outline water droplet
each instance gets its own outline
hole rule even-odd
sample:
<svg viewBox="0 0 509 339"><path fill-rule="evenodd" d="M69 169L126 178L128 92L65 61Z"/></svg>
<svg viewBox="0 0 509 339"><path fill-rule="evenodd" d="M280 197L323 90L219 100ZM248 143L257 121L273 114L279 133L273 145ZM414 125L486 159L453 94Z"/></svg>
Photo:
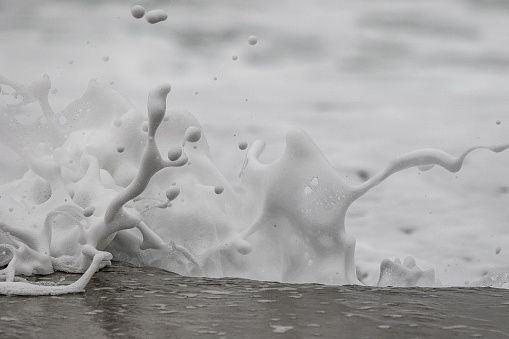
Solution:
<svg viewBox="0 0 509 339"><path fill-rule="evenodd" d="M131 13L134 18L138 19L142 18L145 14L145 10L143 6L139 5L136 5L131 8Z"/></svg>
<svg viewBox="0 0 509 339"><path fill-rule="evenodd" d="M180 193L180 188L176 186L170 186L166 191L166 196L169 201L171 201L175 199Z"/></svg>
<svg viewBox="0 0 509 339"><path fill-rule="evenodd" d="M215 186L214 191L216 194L220 194L223 193L224 189L224 187L222 186Z"/></svg>
<svg viewBox="0 0 509 339"><path fill-rule="evenodd" d="M102 58L104 62L108 62L109 60L109 56L108 55L104 55L106 56L102 56L104 57Z"/></svg>
<svg viewBox="0 0 509 339"><path fill-rule="evenodd" d="M168 151L168 159L171 161L175 161L179 159L181 157L182 153L182 148L180 147L176 147L171 149Z"/></svg>
<svg viewBox="0 0 509 339"><path fill-rule="evenodd" d="M240 150L244 150L248 147L248 143L246 141L243 141L239 142L238 146Z"/></svg>
<svg viewBox="0 0 509 339"><path fill-rule="evenodd" d="M238 56L237 55L233 55L232 58L233 62L234 61L238 60Z"/></svg>
<svg viewBox="0 0 509 339"><path fill-rule="evenodd" d="M185 135L184 137L186 141L190 142L194 142L198 141L201 137L201 130L193 125L186 130Z"/></svg>
<svg viewBox="0 0 509 339"><path fill-rule="evenodd" d="M256 45L258 40L257 36L253 35L251 35L250 37L249 35L248 42L251 45Z"/></svg>
<svg viewBox="0 0 509 339"><path fill-rule="evenodd" d="M83 210L83 215L86 217L90 217L95 212L95 208L94 206L91 206L87 207L87 208Z"/></svg>
<svg viewBox="0 0 509 339"><path fill-rule="evenodd" d="M148 23L153 24L163 21L165 21L168 17L167 13L163 10L159 9L155 9L157 10L152 10L148 12L147 12L145 17Z"/></svg>

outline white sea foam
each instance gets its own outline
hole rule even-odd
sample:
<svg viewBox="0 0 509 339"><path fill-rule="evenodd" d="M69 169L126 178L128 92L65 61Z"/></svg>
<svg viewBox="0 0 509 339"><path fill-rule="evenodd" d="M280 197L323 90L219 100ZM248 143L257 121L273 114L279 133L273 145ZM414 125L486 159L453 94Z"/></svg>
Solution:
<svg viewBox="0 0 509 339"><path fill-rule="evenodd" d="M395 159L384 169L360 185L354 186L344 181L330 165L318 148L302 129L288 131L285 151L281 158L269 165L259 161L266 144L258 139L250 147L240 174L245 193L244 198L234 191L211 161L206 139L197 120L187 111L166 111L166 98L172 87L168 84L159 85L150 91L147 105L148 117L133 107L116 92L93 81L82 98L74 102L58 117L48 104L49 77L30 85L24 85L2 78L1 82L39 102L48 123L34 125L42 132L40 141L22 132L23 126L3 125L1 134L11 138L13 148L26 145L20 152L30 169L23 178L1 186L0 229L4 232L3 257L9 256L7 267L1 271L6 277L5 293L16 293L14 277L18 275L47 274L54 271L83 272L90 268L91 258L108 250L118 259L142 265L152 265L187 275L234 276L293 282L316 282L330 284L358 284L354 260L355 240L345 229L345 215L351 204L394 173L413 167L430 169L438 165L452 172L459 172L467 155L480 148L502 153L509 145L472 147L456 157L435 149L416 150ZM411 257L403 263L383 260L379 286L435 286L434 270L422 272ZM169 148L167 161L161 157L160 147ZM22 285L19 293L30 293ZM120 153L117 144L123 145Z"/></svg>
<svg viewBox="0 0 509 339"><path fill-rule="evenodd" d="M177 162L187 155L188 161L179 168L164 168L154 175L143 193L124 203L128 221L142 220L135 229L118 231L113 240L102 231L107 207L125 192L140 170L140 159L149 143L150 127L147 116L113 90L93 82L83 97L64 110L50 108L47 96L57 91L46 76L30 86L2 78L2 121L1 222L16 231L9 235L0 231L0 264L18 266L18 274L47 273L55 269L83 272L91 260L79 247L86 243L112 251L117 258L158 266L192 275L232 275L286 281L356 282L355 274L375 284L381 259L413 254L426 273L432 268L440 279L480 281L481 272L488 273L480 285L504 286L506 254L496 248L507 241L504 223L507 186L503 173L506 156L477 151L456 176L421 162L417 167L428 172L407 171L357 201L353 194L338 202L333 193L366 188L393 172L372 175L395 155L428 145L447 149L458 156L467 145L506 142L504 117L504 65L488 54L503 55L506 44L500 42L503 21L495 23L484 12L472 17L457 4L431 4L422 8L422 17L405 12L405 1L397 9L374 3L371 13L356 5L344 11L344 4L332 2L323 6L294 6L282 11L251 8L263 18L256 29L265 44L242 51L242 63L229 63L236 74L222 66L225 57L240 49L246 38L224 40L234 23L231 17L250 23L249 11L226 11L225 26L201 26L186 6L172 5L171 32L159 36L127 29L128 37L103 34L114 31L99 22L130 26L138 24L132 17L98 21L95 35L81 19L96 15L117 16L114 7L98 11L87 7L68 14L74 24L65 28L74 38L63 42L54 35L48 9L28 25L49 35L25 33L22 40L14 28L24 24L9 5L1 16L3 24L2 44L11 48L0 51L1 64L22 80L49 68L59 91L51 99L60 105L78 92L84 78L103 78L101 83L119 84L120 92L142 108L142 90L154 83L163 83L170 74L177 89L170 100L196 112L206 128L202 131L196 119L179 109L167 109L155 139L163 162ZM381 280L396 286L413 280L419 270L396 261L383 261ZM409 155L392 163L415 165L411 158L423 156L455 171L455 159L437 151ZM296 129L289 132L287 150L280 158L282 127L289 123L305 128L328 157L327 161L305 132ZM341 234L318 236L334 230L334 207L346 201L356 201L345 218L335 225ZM315 156L303 156L301 163L284 167L293 153L309 149ZM319 172L293 181L283 174L288 168L295 173L316 168ZM186 141L185 130L176 126L200 128L199 141ZM356 262L346 249L355 235L357 239ZM12 258L14 252L34 260L27 266ZM246 153L248 159L239 184L234 182ZM215 75L221 79L211 88L201 87ZM345 244L344 252L328 249L336 241ZM215 7L203 7L205 17L213 17ZM259 136L267 141L268 151L262 153L263 141L252 141ZM204 46L195 32L207 31ZM421 19L438 12L431 24ZM106 74L97 76L96 68L106 68ZM236 131L244 144L230 138ZM101 62L107 50L112 62ZM213 145L214 164L207 144ZM267 222L273 229L255 226ZM12 268L6 277L15 281ZM51 61L54 55L63 55L63 59ZM32 104L42 106L42 115ZM280 8L276 1L268 9ZM329 278L336 271L340 279ZM72 58L73 68L65 64Z"/></svg>

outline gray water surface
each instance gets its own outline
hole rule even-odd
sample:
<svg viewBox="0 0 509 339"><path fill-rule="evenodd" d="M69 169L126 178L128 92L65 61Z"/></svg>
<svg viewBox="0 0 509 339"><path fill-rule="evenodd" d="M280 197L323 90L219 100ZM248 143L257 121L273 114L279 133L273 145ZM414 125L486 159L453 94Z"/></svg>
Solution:
<svg viewBox="0 0 509 339"><path fill-rule="evenodd" d="M314 337L337 338L432 338L471 337L496 338L509 337L509 291L489 288L383 288L352 286L328 286L313 284L286 284L231 278L218 279L185 277L157 269L132 267L121 262L97 272L84 293L54 297L0 297L0 338L111 338L115 337L138 338L307 338ZM58 273L48 277L37 278L57 282L64 276L67 284L80 276Z"/></svg>

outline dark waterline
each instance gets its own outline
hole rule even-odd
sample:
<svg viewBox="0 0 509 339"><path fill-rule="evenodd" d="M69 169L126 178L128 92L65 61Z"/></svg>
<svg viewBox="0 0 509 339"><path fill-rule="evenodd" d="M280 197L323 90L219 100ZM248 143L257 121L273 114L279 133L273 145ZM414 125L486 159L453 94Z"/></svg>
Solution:
<svg viewBox="0 0 509 339"><path fill-rule="evenodd" d="M151 268L139 268L120 263L115 264L98 272L87 287L85 293L55 297L0 297L0 338L111 338L115 337L138 338L186 338L190 337L211 338L308 338L312 337L345 338L475 337L496 338L509 337L509 290L482 288L382 288L351 286L326 286L314 284L286 284L231 278L216 279L183 277L172 273ZM66 283L76 280L78 276L58 273L48 277L38 278L57 282L65 275Z"/></svg>

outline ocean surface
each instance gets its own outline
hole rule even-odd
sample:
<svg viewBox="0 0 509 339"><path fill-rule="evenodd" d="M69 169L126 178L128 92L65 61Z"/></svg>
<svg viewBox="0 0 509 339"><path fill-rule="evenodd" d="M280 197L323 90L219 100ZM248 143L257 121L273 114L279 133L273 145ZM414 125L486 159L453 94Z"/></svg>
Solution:
<svg viewBox="0 0 509 339"><path fill-rule="evenodd" d="M84 293L51 297L0 297L0 337L11 338L258 338L498 338L509 337L509 292L505 289L479 288L380 288L356 286L329 286L314 284L286 284L231 278L218 279L183 277L172 273L151 268L137 268L118 262L96 274ZM78 277L59 274L37 280L67 283L73 281ZM67 281L61 282L63 276Z"/></svg>

